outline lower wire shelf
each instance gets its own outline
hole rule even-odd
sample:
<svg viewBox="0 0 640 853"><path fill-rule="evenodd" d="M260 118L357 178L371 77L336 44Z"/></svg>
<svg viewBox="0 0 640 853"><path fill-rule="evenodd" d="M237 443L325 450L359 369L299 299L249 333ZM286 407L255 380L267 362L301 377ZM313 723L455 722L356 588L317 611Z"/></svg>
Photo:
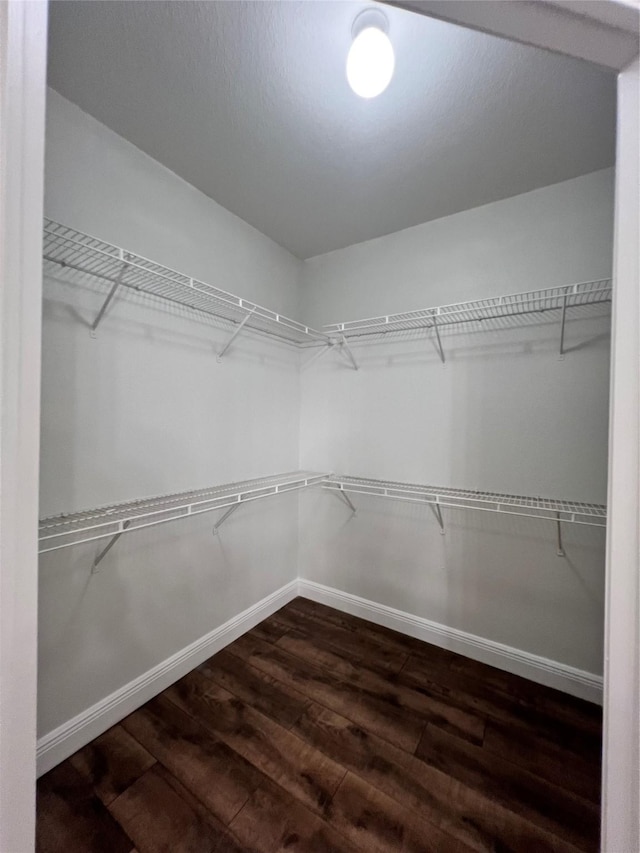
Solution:
<svg viewBox="0 0 640 853"><path fill-rule="evenodd" d="M344 493L357 493L389 498L441 507L488 511L606 528L607 509L604 505L539 497L529 497L487 492L370 479L332 474L323 483L324 488Z"/></svg>
<svg viewBox="0 0 640 853"><path fill-rule="evenodd" d="M83 543L108 538L114 539L128 532L220 509L235 508L245 503L322 483L328 475L305 471L298 471L222 485L204 489L137 500L94 509L51 517L41 520L39 524L39 553L45 553ZM105 556L110 544L100 557Z"/></svg>
<svg viewBox="0 0 640 853"><path fill-rule="evenodd" d="M199 490L152 497L43 519L39 525L39 553L43 554L79 544L105 539L111 540L94 561L94 569L121 535L125 533L221 509L226 510L212 530L215 534L226 518L242 504L283 493L320 485L325 489L338 493L355 513L355 508L347 494L362 494L430 505L443 533L444 526L441 508L477 510L550 520L558 524L558 554L563 554L560 527L561 522L606 528L607 511L605 505L539 497L529 497L338 475L306 471L288 473L227 484Z"/></svg>

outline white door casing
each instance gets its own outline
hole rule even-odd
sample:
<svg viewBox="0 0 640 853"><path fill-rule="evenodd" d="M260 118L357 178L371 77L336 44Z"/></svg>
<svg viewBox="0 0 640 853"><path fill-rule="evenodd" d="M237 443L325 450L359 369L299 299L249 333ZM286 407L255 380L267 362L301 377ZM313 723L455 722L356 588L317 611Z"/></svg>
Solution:
<svg viewBox="0 0 640 853"><path fill-rule="evenodd" d="M37 617L37 540L40 390L41 267L47 6L45 2L14 2L0 2L0 850L4 853L26 853L33 849L35 820Z"/></svg>

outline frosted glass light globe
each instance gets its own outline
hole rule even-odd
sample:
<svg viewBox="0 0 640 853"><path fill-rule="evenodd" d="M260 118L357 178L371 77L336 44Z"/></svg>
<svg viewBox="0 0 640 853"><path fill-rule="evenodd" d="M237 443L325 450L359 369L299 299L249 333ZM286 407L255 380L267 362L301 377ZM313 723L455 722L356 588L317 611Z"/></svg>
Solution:
<svg viewBox="0 0 640 853"><path fill-rule="evenodd" d="M348 82L355 93L361 97L369 99L378 96L386 89L393 75L395 63L393 47L386 33L376 27L368 27L357 34L352 44L347 57L346 72Z"/></svg>

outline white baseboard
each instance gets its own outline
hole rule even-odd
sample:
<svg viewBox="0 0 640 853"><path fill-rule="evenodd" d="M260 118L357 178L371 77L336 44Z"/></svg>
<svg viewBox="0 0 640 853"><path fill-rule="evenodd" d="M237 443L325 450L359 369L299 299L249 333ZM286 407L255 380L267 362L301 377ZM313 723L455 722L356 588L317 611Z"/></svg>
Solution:
<svg viewBox="0 0 640 853"><path fill-rule="evenodd" d="M592 702L602 704L603 677L576 668L410 614L318 583L301 579L298 584L299 595L369 621L495 667Z"/></svg>
<svg viewBox="0 0 640 853"><path fill-rule="evenodd" d="M298 593L298 581L294 580L196 641L62 725L37 740L37 771L39 777L78 750L197 666L232 642L293 599Z"/></svg>

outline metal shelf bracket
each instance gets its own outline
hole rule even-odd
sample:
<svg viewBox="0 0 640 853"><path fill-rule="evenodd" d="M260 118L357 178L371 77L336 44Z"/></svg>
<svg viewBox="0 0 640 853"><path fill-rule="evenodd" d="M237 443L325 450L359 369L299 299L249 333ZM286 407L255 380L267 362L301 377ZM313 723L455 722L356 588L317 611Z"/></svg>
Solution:
<svg viewBox="0 0 640 853"><path fill-rule="evenodd" d="M239 502L233 505L228 509L226 510L213 527L212 532L215 537L218 533L219 529L224 523L240 506L241 502Z"/></svg>
<svg viewBox="0 0 640 853"><path fill-rule="evenodd" d="M341 489L337 489L336 493L343 501L351 511L354 516L357 514L357 510L347 494Z"/></svg>
<svg viewBox="0 0 640 853"><path fill-rule="evenodd" d="M568 296L566 294L563 299L563 303L561 317L561 330L560 337L559 358L564 360L565 351L564 346L566 317L567 303Z"/></svg>
<svg viewBox="0 0 640 853"><path fill-rule="evenodd" d="M348 344L344 335L342 334L340 344L341 348L345 351L355 371L357 371L359 368L352 351Z"/></svg>
<svg viewBox="0 0 640 853"><path fill-rule="evenodd" d="M240 333L245 325L250 320L256 309L252 308L233 332L217 355L217 362L221 362L223 359L225 354L235 339Z"/></svg>
<svg viewBox="0 0 640 853"><path fill-rule="evenodd" d="M438 327L437 320L435 313L434 312L433 319L433 326L436 338L437 346L438 353L441 360L442 364L445 364L445 356L442 345Z"/></svg>
<svg viewBox="0 0 640 853"><path fill-rule="evenodd" d="M557 528L557 556L564 557L566 556L563 546L561 524L560 513L557 513L557 518L556 522Z"/></svg>
<svg viewBox="0 0 640 853"><path fill-rule="evenodd" d="M129 526L131 522L126 520L122 525L121 530L113 536L109 542L96 557L93 562L91 572L93 574L97 572L99 563L103 560L108 553Z"/></svg>
<svg viewBox="0 0 640 853"><path fill-rule="evenodd" d="M125 263L120 270L116 279L113 283L109 292L92 325L90 334L94 338L97 330L97 329L103 317L114 297L117 291L121 286L124 275L127 270L129 265Z"/></svg>
<svg viewBox="0 0 640 853"><path fill-rule="evenodd" d="M430 506L435 516L440 528L441 535L445 535L444 525L443 520L441 509L438 503L431 503Z"/></svg>

